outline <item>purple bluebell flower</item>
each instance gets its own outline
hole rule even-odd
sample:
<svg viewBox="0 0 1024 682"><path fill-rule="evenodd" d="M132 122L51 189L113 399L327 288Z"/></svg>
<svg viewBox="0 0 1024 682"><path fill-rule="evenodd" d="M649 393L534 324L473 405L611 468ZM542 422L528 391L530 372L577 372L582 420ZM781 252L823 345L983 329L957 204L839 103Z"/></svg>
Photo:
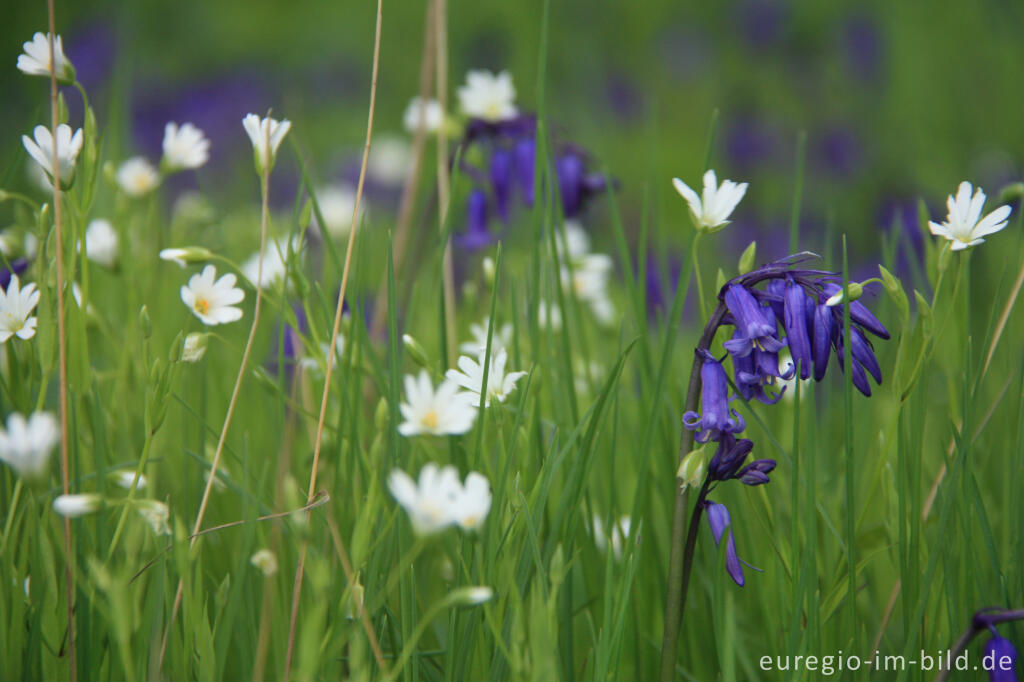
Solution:
<svg viewBox="0 0 1024 682"><path fill-rule="evenodd" d="M723 367L707 350L701 349L698 354L703 360L701 372L701 404L702 414L690 411L683 415L684 426L688 429L697 430L696 441L703 443L713 439L718 440L725 434L739 433L745 429L745 423L741 415L729 407L731 399L728 395L728 380Z"/></svg>
<svg viewBox="0 0 1024 682"><path fill-rule="evenodd" d="M723 505L707 500L703 502L709 525L712 531L716 545L720 545L722 537L728 530L728 536L726 540L726 569L736 584L742 587L745 583L741 560L738 555L731 527L731 519L727 508Z"/></svg>
<svg viewBox="0 0 1024 682"><path fill-rule="evenodd" d="M749 486L754 486L764 484L770 482L768 475L776 466L776 461L771 459L760 459L752 462L739 471L734 477Z"/></svg>
<svg viewBox="0 0 1024 682"><path fill-rule="evenodd" d="M876 317L863 304L858 301L852 301L850 304L850 316L852 321L860 325L865 329L878 337L886 340L890 338L890 334ZM842 291L843 287L835 282L826 282L824 285L824 293L826 299ZM840 308L836 307L837 312L840 312Z"/></svg>
<svg viewBox="0 0 1024 682"><path fill-rule="evenodd" d="M17 258L9 263L9 268L0 269L0 288L6 289L10 283L12 276L16 275L20 276L29 267L29 261L24 258Z"/></svg>
<svg viewBox="0 0 1024 682"><path fill-rule="evenodd" d="M832 309L823 302L815 306L813 324L812 357L814 369L814 379L819 382L824 378L828 364L834 339L838 338L838 323Z"/></svg>
<svg viewBox="0 0 1024 682"><path fill-rule="evenodd" d="M876 81L881 70L882 54L881 36L873 18L868 16L854 16L847 19L843 28L843 40L848 68L865 82L872 82Z"/></svg>
<svg viewBox="0 0 1024 682"><path fill-rule="evenodd" d="M722 481L732 479L743 465L753 448L753 442L748 439L737 439L730 433L722 433L717 449L708 466L708 474L710 479L714 481Z"/></svg>
<svg viewBox="0 0 1024 682"><path fill-rule="evenodd" d="M775 384L774 379L777 375L777 358L775 364L776 374L763 372L763 367L770 364L770 358L762 358L759 364L758 359L758 354L763 354L759 350L742 357L732 356L736 386L741 396L747 401L756 400L764 404L776 404L782 397L785 387L773 394L766 392L765 388ZM733 340L737 340L741 334L737 329L734 333ZM786 378L792 377L792 371L788 371Z"/></svg>
<svg viewBox="0 0 1024 682"><path fill-rule="evenodd" d="M534 183L536 156L536 143L533 137L518 140L513 148L516 176L523 198L524 204L528 207L532 207L534 202Z"/></svg>
<svg viewBox="0 0 1024 682"><path fill-rule="evenodd" d="M555 162L555 167L565 217L570 217L578 215L582 206L583 188L585 169L583 158L571 149L558 157Z"/></svg>
<svg viewBox="0 0 1024 682"><path fill-rule="evenodd" d="M810 376L812 360L808 310L809 299L801 285L788 281L784 286L784 307L783 324L786 332L787 342L794 365L798 370L801 379L806 379Z"/></svg>
<svg viewBox="0 0 1024 682"><path fill-rule="evenodd" d="M488 229L488 203L486 194L483 189L476 188L471 191L467 200L467 227L465 232L455 236L454 241L459 247L469 251L475 251L485 248L494 242L494 237Z"/></svg>
<svg viewBox="0 0 1024 682"><path fill-rule="evenodd" d="M765 309L747 289L740 284L732 284L727 286L724 297L725 302L739 332L739 336L725 343L725 348L734 356L746 356L756 348L770 352L776 352L785 345L776 337L777 329L774 319L769 319Z"/></svg>
<svg viewBox="0 0 1024 682"><path fill-rule="evenodd" d="M512 193L514 176L514 161L512 153L508 150L503 148L495 148L492 153L490 167L490 176L491 188L494 196L496 212L504 222L509 219L509 204Z"/></svg>
<svg viewBox="0 0 1024 682"><path fill-rule="evenodd" d="M1016 667L1018 656L1016 649L1008 639L1002 637L997 634L993 635L985 644L985 658L994 664L989 672L990 682L1017 682Z"/></svg>

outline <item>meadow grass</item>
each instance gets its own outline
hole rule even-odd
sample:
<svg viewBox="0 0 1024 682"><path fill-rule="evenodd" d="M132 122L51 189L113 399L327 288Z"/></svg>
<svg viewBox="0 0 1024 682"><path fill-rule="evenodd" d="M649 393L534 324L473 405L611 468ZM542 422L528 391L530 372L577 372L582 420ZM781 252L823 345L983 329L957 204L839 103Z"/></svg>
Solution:
<svg viewBox="0 0 1024 682"><path fill-rule="evenodd" d="M40 289L35 337L8 339L0 367L2 413L49 411L66 415L67 485L61 486L56 463L34 479L0 467L0 627L5 679L270 679L535 680L657 679L662 651L673 548L683 549L673 529L679 459L691 450L682 423L696 344L723 282L744 273L721 233L704 235L655 211L671 179L656 178L638 226L620 213L620 187L607 184L603 222L589 224L594 254L613 253L612 324L604 324L577 287L556 166L557 145L546 110L548 10L540 16L533 205L519 207L499 242L475 254L452 247L473 182L460 172L462 156L476 153L453 136L451 178L443 134L426 142L407 190L416 208L408 243L397 240L389 211L355 212L350 243L312 225L327 226L300 121L276 155L297 165L302 179L288 209L268 207L274 172L238 180L253 189L251 207L217 214L171 207L162 187L133 198L107 169L103 126L85 102L84 140L72 184L60 193L60 232L50 196L2 193L13 234L38 241L22 279ZM904 284L890 274L909 250L895 232L875 246L885 285L870 285L864 298L893 336L874 344L885 378L869 400L854 390L850 372L794 384L776 406L738 400L756 456L778 460L769 486L716 489L714 501L728 505L738 551L755 567L741 588L728 579L725 551L701 524L670 676L688 680L819 679L824 669L781 670L787 657L827 656L846 679L931 679L921 656L943 657L983 607L1020 608L1024 595L1024 520L1017 498L1024 486L1024 323L1016 309L1024 271L1024 222L1016 210L1007 229L964 252L929 234L923 210L924 252ZM482 393L495 381L492 359L503 349L519 378L505 398L479 410L471 428L457 435L402 435L407 376L424 371L436 385L453 366L474 322L485 328ZM397 468L414 476L429 463L484 475L492 491L489 512L477 527L422 534L396 499L388 479ZM245 296L241 321L206 328L181 301L179 290L206 261L237 275ZM663 314L650 315L645 271L656 245L685 234L682 271ZM255 287L238 264L261 247L261 220L284 273L264 284L262 324L254 322ZM116 262L110 268L87 257L85 230L102 209L118 231ZM839 271L850 285L846 223L834 216L816 268ZM796 139L788 249L800 252L806 135ZM54 513L52 501L66 491L99 495L101 508L72 520ZM709 110L705 161L687 176L716 166L716 116ZM159 256L162 248L196 246L184 271ZM186 336L199 331L208 347L199 361L184 356ZM6 179L34 161L21 154L7 161ZM80 303L66 290L59 310L60 281L81 283ZM870 671L889 655L919 664ZM999 632L1019 645L1024 629L1007 622ZM167 505L167 519L145 516L153 501ZM692 489L679 502L686 521L696 499ZM444 40L435 36L437 69L445 69ZM54 120L69 120L63 101L54 102ZM504 324L512 328L507 347L497 345ZM560 324L538 311L558 307ZM127 490L114 477L133 471ZM721 335L710 346L723 356Z"/></svg>

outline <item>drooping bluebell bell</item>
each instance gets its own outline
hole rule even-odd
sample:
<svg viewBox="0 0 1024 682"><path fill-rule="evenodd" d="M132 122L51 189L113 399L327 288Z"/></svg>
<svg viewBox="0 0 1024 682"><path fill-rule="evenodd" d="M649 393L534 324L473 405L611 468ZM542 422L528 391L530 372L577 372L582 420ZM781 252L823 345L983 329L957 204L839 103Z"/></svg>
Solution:
<svg viewBox="0 0 1024 682"><path fill-rule="evenodd" d="M511 151L504 148L496 148L492 153L490 165L490 182L495 201L495 208L498 215L502 220L507 222L509 215L509 205L514 187L514 159Z"/></svg>
<svg viewBox="0 0 1024 682"><path fill-rule="evenodd" d="M725 348L734 356L742 357L748 355L756 348L769 352L778 352L784 345L777 337L777 327L774 319L769 319L765 309L747 289L740 284L731 284L726 287L724 299L739 334L737 337L725 342Z"/></svg>
<svg viewBox="0 0 1024 682"><path fill-rule="evenodd" d="M791 281L787 281L784 286L784 305L783 324L786 332L787 342L794 365L798 370L801 379L806 379L810 376L812 361L809 312L810 300L802 286Z"/></svg>
<svg viewBox="0 0 1024 682"><path fill-rule="evenodd" d="M716 545L720 545L723 535L728 532L726 543L726 567L727 571L736 584L742 587L746 583L742 567L743 562L738 555L731 526L731 518L725 505L713 502L705 499L702 503L707 516L708 522L714 537Z"/></svg>
<svg viewBox="0 0 1024 682"><path fill-rule="evenodd" d="M517 140L513 148L516 177L523 199L524 204L528 207L532 207L534 202L535 165L536 161L536 142L532 137Z"/></svg>
<svg viewBox="0 0 1024 682"><path fill-rule="evenodd" d="M683 416L683 424L687 429L697 430L696 441L703 443L713 440L719 440L723 434L731 434L743 431L745 427L744 419L734 410L729 407L729 403L733 398L729 397L728 379L720 362L704 348L697 352L703 361L701 372L701 415L693 411L686 412Z"/></svg>
<svg viewBox="0 0 1024 682"><path fill-rule="evenodd" d="M746 460L753 448L753 442L748 439L736 439L731 433L723 433L716 452L708 466L708 476L711 481L724 481L734 479L739 480L747 485L759 485L769 482L767 474L775 468L776 462L770 459L757 460L745 465Z"/></svg>
<svg viewBox="0 0 1024 682"><path fill-rule="evenodd" d="M1018 654L1011 641L995 633L985 644L985 658L993 663L992 667L989 671L990 682L1017 682L1018 678L1016 674L1016 663L1018 659Z"/></svg>

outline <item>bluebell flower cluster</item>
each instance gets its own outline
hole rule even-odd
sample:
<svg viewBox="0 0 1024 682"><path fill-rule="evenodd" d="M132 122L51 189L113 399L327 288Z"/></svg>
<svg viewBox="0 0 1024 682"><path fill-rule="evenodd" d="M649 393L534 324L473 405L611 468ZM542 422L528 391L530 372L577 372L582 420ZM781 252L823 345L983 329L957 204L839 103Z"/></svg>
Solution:
<svg viewBox="0 0 1024 682"><path fill-rule="evenodd" d="M509 119L493 122L473 118L468 121L462 142L459 169L473 184L467 198L464 231L455 235L455 244L468 251L479 250L495 242L498 236L491 228L492 217L507 225L517 204L532 208L535 199L536 133L536 117L531 114L521 114ZM573 144L558 144L552 159L552 169L557 178L563 217L576 218L582 214L589 200L607 189L607 180L603 174L592 172L587 153Z"/></svg>
<svg viewBox="0 0 1024 682"><path fill-rule="evenodd" d="M843 372L845 343L850 343L852 384L867 397L871 395L869 376L879 385L883 378L869 335L888 340L889 333L877 318L859 301L829 305L830 300L842 291L842 277L835 273L798 267L810 254L799 254L761 267L726 283L719 295L719 306L705 330L704 339L708 347L720 327L732 327L732 335L723 345L732 361L736 394L730 395L728 376L721 360L714 357L706 346L695 351L701 362L701 412L687 411L683 416L683 425L694 432L699 443L717 442L717 450L709 463L698 503L706 514L717 545L726 537L726 568L736 584L744 585L744 575L731 530L731 519L725 507L706 498L719 482L735 479L750 486L766 484L777 462L768 458L746 462L754 447L753 441L737 437L745 428L744 418L729 405L738 397L770 404L778 402L786 389L778 384L793 378L822 380L834 352L837 364ZM848 341L844 333L843 305L849 305L851 322ZM793 362L780 366L779 352L787 348Z"/></svg>

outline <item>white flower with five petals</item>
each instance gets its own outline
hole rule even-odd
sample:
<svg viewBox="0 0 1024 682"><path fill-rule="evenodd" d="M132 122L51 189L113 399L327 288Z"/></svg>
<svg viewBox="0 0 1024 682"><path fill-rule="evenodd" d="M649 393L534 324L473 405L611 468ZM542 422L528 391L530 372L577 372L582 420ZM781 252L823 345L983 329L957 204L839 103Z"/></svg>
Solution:
<svg viewBox="0 0 1024 682"><path fill-rule="evenodd" d="M25 340L32 338L36 334L37 318L31 314L38 303L41 295L33 282L21 288L18 276L13 275L6 291L0 290L0 343L5 342L13 335Z"/></svg>
<svg viewBox="0 0 1024 682"><path fill-rule="evenodd" d="M941 236L952 242L951 250L962 250L984 242L984 237L997 232L1006 227L1011 210L1010 206L1006 205L1000 207L983 217L981 216L986 196L979 186L971 196L972 185L965 180L959 186L956 196L950 195L947 200L948 214L946 219L941 225L929 220L929 229L933 235Z"/></svg>
<svg viewBox="0 0 1024 682"><path fill-rule="evenodd" d="M708 170L704 175L702 197L679 178L673 178L673 183L678 193L688 202L692 218L696 228L700 231L711 233L720 229L729 223L729 217L743 197L748 187L748 183L736 183L727 179L719 187L714 170Z"/></svg>
<svg viewBox="0 0 1024 682"><path fill-rule="evenodd" d="M258 173L262 174L265 170L269 171L273 166L278 148L291 126L291 122L287 120L278 121L270 117L262 118L255 114L250 113L243 120L243 126L253 145Z"/></svg>
<svg viewBox="0 0 1024 682"><path fill-rule="evenodd" d="M18 56L17 69L28 75L49 76L51 71L49 33L36 32L31 40L23 44L24 53ZM56 65L56 79L64 83L72 83L75 78L75 72L70 62L64 54L61 35L54 38L53 54Z"/></svg>
<svg viewBox="0 0 1024 682"><path fill-rule="evenodd" d="M71 126L61 123L57 128L56 145L61 185L65 188L70 187L74 179L75 163L78 155L82 148L84 140L82 129L77 130L72 134ZM26 135L22 135L22 141L26 150L45 172L52 183L53 174L54 140L49 128L38 124L33 131L34 140Z"/></svg>
<svg viewBox="0 0 1024 682"><path fill-rule="evenodd" d="M116 173L116 181L123 191L131 197L140 197L146 195L160 184L160 174L149 161L142 157L133 157L123 162L119 167Z"/></svg>
<svg viewBox="0 0 1024 682"><path fill-rule="evenodd" d="M15 412L8 416L6 430L0 427L0 459L6 463L21 476L31 478L38 478L44 473L52 451L60 439L60 429L56 416L47 412L36 412L26 420L22 414Z"/></svg>
<svg viewBox="0 0 1024 682"><path fill-rule="evenodd" d="M244 300L244 291L235 287L236 276L230 272L217 279L214 265L207 265L201 273L193 275L186 286L182 286L180 292L182 302L205 324L211 326L236 321L242 317L242 310L232 306Z"/></svg>
<svg viewBox="0 0 1024 682"><path fill-rule="evenodd" d="M424 101L417 95L409 102L403 116L403 123L406 130L411 133L416 132L421 124L427 133L432 133L437 131L443 123L443 110L438 100L430 98Z"/></svg>
<svg viewBox="0 0 1024 682"><path fill-rule="evenodd" d="M488 374L486 397L484 401L484 406L490 406L492 399L503 402L514 389L518 380L528 373L521 371L505 373L507 360L507 352L504 348L491 352L490 367ZM445 375L448 379L469 391L475 397L478 406L483 382L484 350L480 349L476 360L466 356L461 356L458 361L459 370L449 369Z"/></svg>
<svg viewBox="0 0 1024 682"><path fill-rule="evenodd" d="M179 170L199 168L205 164L209 157L209 141L205 136L202 130L190 123L185 123L179 127L176 122L168 122L165 127L165 132L162 145L163 149L163 163L168 170Z"/></svg>
<svg viewBox="0 0 1024 682"><path fill-rule="evenodd" d="M392 471L388 479L388 489L398 502L408 513L415 532L419 535L428 535L443 530L454 522L453 510L461 491L457 470L450 465L440 469L431 462L422 468L419 475L418 483L403 471L397 469Z"/></svg>
<svg viewBox="0 0 1024 682"><path fill-rule="evenodd" d="M418 376L406 375L404 379L405 395L405 402L400 405L400 411L405 421L397 427L400 434L406 436L423 434L444 435L454 435L466 433L471 428L476 415L473 394L459 392L459 385L452 381L444 380L435 391L427 370L422 370Z"/></svg>
<svg viewBox="0 0 1024 682"><path fill-rule="evenodd" d="M89 223L85 235L86 256L90 260L106 267L113 267L118 257L118 235L112 224L107 219L94 219Z"/></svg>
<svg viewBox="0 0 1024 682"><path fill-rule="evenodd" d="M471 117L494 123L513 118L518 113L514 103L516 94L511 75L506 71L495 74L485 70L470 70L467 75L466 84L458 89L458 96L463 113Z"/></svg>

